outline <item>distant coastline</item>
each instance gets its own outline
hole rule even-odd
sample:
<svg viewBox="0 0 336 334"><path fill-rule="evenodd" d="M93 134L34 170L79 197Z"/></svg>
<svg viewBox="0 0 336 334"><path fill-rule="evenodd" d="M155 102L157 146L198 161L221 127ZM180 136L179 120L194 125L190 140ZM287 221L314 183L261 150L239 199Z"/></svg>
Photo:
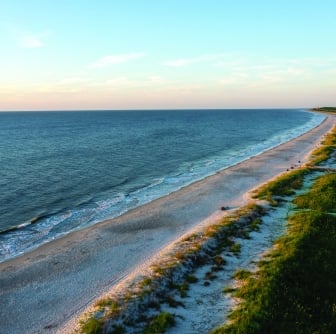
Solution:
<svg viewBox="0 0 336 334"><path fill-rule="evenodd" d="M320 112L332 114L336 114L336 107L314 107L316 108L312 108L311 111Z"/></svg>

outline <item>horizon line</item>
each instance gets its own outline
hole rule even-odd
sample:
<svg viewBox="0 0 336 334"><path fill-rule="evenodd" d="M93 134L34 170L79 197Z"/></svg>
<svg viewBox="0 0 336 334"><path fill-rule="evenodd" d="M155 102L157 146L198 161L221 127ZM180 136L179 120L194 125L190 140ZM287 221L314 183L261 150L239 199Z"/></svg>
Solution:
<svg viewBox="0 0 336 334"><path fill-rule="evenodd" d="M311 110L317 107L308 107L250 107L246 108L240 107L211 108L188 108L190 107L184 108L136 108L114 109L28 109L22 110L24 109L14 110L0 110L0 113L21 112L90 112L109 111L113 112L114 111L192 111L197 110L201 111L214 110L258 110L279 110L298 109Z"/></svg>

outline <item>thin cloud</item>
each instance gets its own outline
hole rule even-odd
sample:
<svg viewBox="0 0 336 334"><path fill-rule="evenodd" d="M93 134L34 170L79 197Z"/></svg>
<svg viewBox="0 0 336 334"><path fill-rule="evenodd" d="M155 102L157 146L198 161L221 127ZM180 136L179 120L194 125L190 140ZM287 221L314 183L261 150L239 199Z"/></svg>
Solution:
<svg viewBox="0 0 336 334"><path fill-rule="evenodd" d="M24 48L32 49L35 48L40 48L44 46L45 44L45 39L49 34L50 33L45 31L40 33L34 33L30 31L21 30L15 29L17 30L13 32L16 39L19 47Z"/></svg>
<svg viewBox="0 0 336 334"><path fill-rule="evenodd" d="M162 62L163 65L170 67L181 67L193 64L202 63L206 63L215 61L219 61L221 59L226 55L222 54L208 54L210 55L197 56L199 57L184 58L169 60Z"/></svg>
<svg viewBox="0 0 336 334"><path fill-rule="evenodd" d="M102 81L92 82L87 86L90 87L98 87L113 88L128 87L132 88L138 87L136 88L147 87L155 87L159 85L163 85L169 82L165 79L159 76L151 76L142 78L134 79L130 78L126 76L120 76L122 77L118 77Z"/></svg>
<svg viewBox="0 0 336 334"><path fill-rule="evenodd" d="M89 79L85 77L77 76L73 76L71 77L67 77L59 81L59 84L81 84L85 83L90 82L90 79Z"/></svg>
<svg viewBox="0 0 336 334"><path fill-rule="evenodd" d="M219 80L219 84L227 86L228 85L245 84L249 79L248 75L244 73L237 73L239 74L234 74L230 76L228 76L223 79Z"/></svg>
<svg viewBox="0 0 336 334"><path fill-rule="evenodd" d="M39 48L43 46L43 42L41 40L38 36L30 35L25 35L20 38L19 45L23 48Z"/></svg>
<svg viewBox="0 0 336 334"><path fill-rule="evenodd" d="M177 60L172 60L163 62L162 64L166 66L173 67L181 67L193 63L192 59L175 59Z"/></svg>
<svg viewBox="0 0 336 334"><path fill-rule="evenodd" d="M146 55L145 54L141 52L137 52L139 53L132 53L116 55L110 55L103 57L94 63L89 67L94 68L103 68L107 66L112 65L119 64L135 60L142 58Z"/></svg>
<svg viewBox="0 0 336 334"><path fill-rule="evenodd" d="M29 29L12 24L5 24L4 27L5 31L12 42L14 44L18 47L26 49L40 48L44 46L45 37L49 36L49 32L47 31L34 32Z"/></svg>

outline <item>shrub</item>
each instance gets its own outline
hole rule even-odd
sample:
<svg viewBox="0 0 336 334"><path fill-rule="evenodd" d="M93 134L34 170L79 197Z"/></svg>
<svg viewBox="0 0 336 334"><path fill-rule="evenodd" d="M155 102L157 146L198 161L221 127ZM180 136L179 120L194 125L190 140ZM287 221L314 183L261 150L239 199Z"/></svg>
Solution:
<svg viewBox="0 0 336 334"><path fill-rule="evenodd" d="M232 287L226 287L223 289L223 293L231 293L236 291L236 289Z"/></svg>
<svg viewBox="0 0 336 334"><path fill-rule="evenodd" d="M167 329L175 324L175 321L174 316L167 312L162 312L154 318L152 320L146 327L143 332L143 334L163 334L166 330Z"/></svg>
<svg viewBox="0 0 336 334"><path fill-rule="evenodd" d="M233 254L238 255L240 253L241 249L241 245L237 243L234 243L231 247L230 249L232 253L235 253Z"/></svg>
<svg viewBox="0 0 336 334"><path fill-rule="evenodd" d="M325 161L329 159L332 153L335 151L336 147L332 146L325 146L318 148L312 153L312 157L311 164L314 165L319 165L320 163Z"/></svg>
<svg viewBox="0 0 336 334"><path fill-rule="evenodd" d="M100 320L95 319L94 317L90 317L89 319L84 322L81 323L81 327L82 333L89 334L97 334L101 333L102 323L102 321Z"/></svg>
<svg viewBox="0 0 336 334"><path fill-rule="evenodd" d="M295 194L294 189L300 189L303 183L304 177L310 170L306 169L301 169L293 171L281 176L275 180L270 182L264 186L259 189L253 196L262 199L271 199L275 196L289 196Z"/></svg>
<svg viewBox="0 0 336 334"><path fill-rule="evenodd" d="M263 221L259 218L254 218L256 219L253 219L249 226L249 228L248 226L250 232L253 231L259 231L260 229L260 225L262 222Z"/></svg>
<svg viewBox="0 0 336 334"><path fill-rule="evenodd" d="M116 326L113 326L113 328L111 332L108 333L110 334L124 334L126 332L124 327L118 325L114 325Z"/></svg>
<svg viewBox="0 0 336 334"><path fill-rule="evenodd" d="M188 296L187 292L189 289L189 285L186 283L184 283L178 286L178 290L180 294L181 297L184 298Z"/></svg>
<svg viewBox="0 0 336 334"><path fill-rule="evenodd" d="M336 191L335 193L336 185L336 174L328 174L320 177L315 181L309 193L297 197L294 201L298 209L307 209L316 210L322 212L336 212Z"/></svg>
<svg viewBox="0 0 336 334"><path fill-rule="evenodd" d="M233 277L238 280L245 280L251 276L251 272L243 269L240 269L235 272Z"/></svg>
<svg viewBox="0 0 336 334"><path fill-rule="evenodd" d="M187 282L191 284L194 283L198 282L198 280L196 276L191 274L187 274L185 278Z"/></svg>

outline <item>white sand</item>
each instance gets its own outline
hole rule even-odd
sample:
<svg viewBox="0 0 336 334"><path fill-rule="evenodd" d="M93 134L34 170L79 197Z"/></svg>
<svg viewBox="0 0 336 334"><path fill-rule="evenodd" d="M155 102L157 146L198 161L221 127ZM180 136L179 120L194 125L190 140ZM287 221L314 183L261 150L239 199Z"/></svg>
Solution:
<svg viewBox="0 0 336 334"><path fill-rule="evenodd" d="M265 251L272 247L273 241L283 233L286 223L285 219L287 212L286 207L272 212L267 216L263 217L263 222L260 226L260 232L250 232L251 239L246 239L234 238L235 242L241 244L241 250L239 255L235 256L225 251L221 254L226 261L223 271L216 272L217 279L211 280L205 280L205 274L210 271L211 266L205 266L200 268L194 273L198 280L197 284L191 284L188 293L188 297L179 299L186 307L172 308L167 307L161 309L175 315L176 323L174 327L167 331L167 334L181 333L185 334L206 333L225 322L229 311L234 307L236 302L231 295L223 293L223 287L234 287L237 282L233 279L233 275L238 269L255 270L255 262L258 261ZM210 282L209 286L202 285L205 281Z"/></svg>
<svg viewBox="0 0 336 334"><path fill-rule="evenodd" d="M184 234L197 226L212 215L208 222L224 213L218 209L223 205L234 207L240 206L246 202L245 193L251 189L283 172L299 160L304 161L308 154L317 144L321 136L332 128L335 118L329 117L322 125L294 140L189 186L165 197L136 209L120 217L71 234L63 238L42 246L32 252L0 264L0 333L38 333L67 332L78 315L99 296L119 286L128 277L145 270L148 265L157 258L160 251Z"/></svg>

